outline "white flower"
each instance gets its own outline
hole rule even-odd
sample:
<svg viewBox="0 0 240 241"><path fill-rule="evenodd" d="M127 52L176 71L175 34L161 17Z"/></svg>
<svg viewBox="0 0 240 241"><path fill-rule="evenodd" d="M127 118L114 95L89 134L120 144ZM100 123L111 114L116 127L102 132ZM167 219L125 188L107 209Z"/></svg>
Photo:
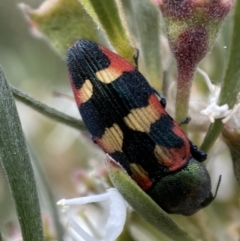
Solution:
<svg viewBox="0 0 240 241"><path fill-rule="evenodd" d="M105 234L103 238L99 239L89 235L84 229L82 229L76 220L68 211L67 213L67 217L69 221L70 225L71 235L79 240L92 241L115 241L122 231L125 223L126 217L126 202L118 191L114 188L109 188L107 192L103 194L85 197L70 199L63 199L57 202L57 205L63 206L65 210L69 208L69 206L73 206L86 204L96 202L109 201L109 207L110 211L108 219L105 228Z"/></svg>
<svg viewBox="0 0 240 241"><path fill-rule="evenodd" d="M218 87L212 84L210 79L208 75L204 71L199 68L197 68L197 71L203 76L210 91L210 103L205 109L200 112L202 114L207 115L212 123L216 120L214 119L222 119L222 121L224 124L228 122L234 115L238 110L240 106L240 104L235 105L233 109L229 109L229 106L226 104L219 106L217 103L220 92L221 89Z"/></svg>
<svg viewBox="0 0 240 241"><path fill-rule="evenodd" d="M215 120L216 119L224 118L228 116L231 112L231 110L229 110L229 108L227 104L220 106L215 103L217 102L212 102L214 103L210 103L204 110L203 109L200 113L208 116L211 122L213 123Z"/></svg>

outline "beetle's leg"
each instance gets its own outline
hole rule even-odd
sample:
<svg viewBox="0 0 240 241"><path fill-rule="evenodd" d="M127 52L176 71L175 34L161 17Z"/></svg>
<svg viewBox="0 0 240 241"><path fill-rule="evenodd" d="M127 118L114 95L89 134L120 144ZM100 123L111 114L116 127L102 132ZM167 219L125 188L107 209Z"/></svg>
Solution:
<svg viewBox="0 0 240 241"><path fill-rule="evenodd" d="M136 50L135 48L136 52L133 57L134 63L135 61L136 68L138 71L138 64L140 52L139 49L136 48Z"/></svg>
<svg viewBox="0 0 240 241"><path fill-rule="evenodd" d="M185 124L189 124L190 120L191 122L191 117L187 117L179 123L180 126Z"/></svg>
<svg viewBox="0 0 240 241"><path fill-rule="evenodd" d="M159 92L153 88L152 88L155 94L159 97L159 101L164 109L165 109L167 102L165 97Z"/></svg>
<svg viewBox="0 0 240 241"><path fill-rule="evenodd" d="M198 149L198 148L194 143L190 141L190 151L194 159L198 160L196 161L202 162L206 160L207 156L208 155L204 152Z"/></svg>

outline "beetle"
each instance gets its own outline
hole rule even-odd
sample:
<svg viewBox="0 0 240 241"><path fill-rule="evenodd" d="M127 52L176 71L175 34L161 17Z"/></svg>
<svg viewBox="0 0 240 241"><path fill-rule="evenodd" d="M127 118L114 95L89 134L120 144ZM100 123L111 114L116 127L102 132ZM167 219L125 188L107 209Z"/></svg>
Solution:
<svg viewBox="0 0 240 241"><path fill-rule="evenodd" d="M89 40L79 40L68 50L67 63L71 84L77 105L83 120L92 137L93 141L99 145L102 150L123 166L132 179L166 212L187 215L191 215L212 202L215 198L220 182L220 177L215 196L211 191L211 178L206 168L201 162L205 160L207 155L196 147L186 136L180 126L165 110L166 100L163 96L150 86L148 82L138 70L138 68L111 51Z"/></svg>

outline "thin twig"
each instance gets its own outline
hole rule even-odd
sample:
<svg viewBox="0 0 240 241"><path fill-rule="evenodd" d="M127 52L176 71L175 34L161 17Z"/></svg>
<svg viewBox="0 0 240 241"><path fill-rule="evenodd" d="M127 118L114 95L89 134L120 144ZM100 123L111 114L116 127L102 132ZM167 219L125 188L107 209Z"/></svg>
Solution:
<svg viewBox="0 0 240 241"><path fill-rule="evenodd" d="M43 103L35 99L12 85L10 85L13 94L16 99L30 107L42 114L54 120L62 123L79 130L86 130L84 123L80 120L65 114L55 109L50 107Z"/></svg>

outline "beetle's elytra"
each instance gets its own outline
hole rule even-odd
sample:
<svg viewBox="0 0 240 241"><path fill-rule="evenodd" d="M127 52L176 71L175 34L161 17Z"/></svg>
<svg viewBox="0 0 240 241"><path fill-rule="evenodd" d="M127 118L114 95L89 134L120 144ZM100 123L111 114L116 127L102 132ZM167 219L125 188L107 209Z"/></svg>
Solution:
<svg viewBox="0 0 240 241"><path fill-rule="evenodd" d="M169 213L176 213L186 215L190 215L209 204L214 198L211 192L211 180L208 172L201 162L206 159L206 154L198 150L196 146L186 137L181 128L165 110L166 100L152 88L137 68L113 52L88 40L81 40L68 50L67 61L71 83L76 101L83 120L93 139L102 149L123 166L131 177L160 207Z"/></svg>

